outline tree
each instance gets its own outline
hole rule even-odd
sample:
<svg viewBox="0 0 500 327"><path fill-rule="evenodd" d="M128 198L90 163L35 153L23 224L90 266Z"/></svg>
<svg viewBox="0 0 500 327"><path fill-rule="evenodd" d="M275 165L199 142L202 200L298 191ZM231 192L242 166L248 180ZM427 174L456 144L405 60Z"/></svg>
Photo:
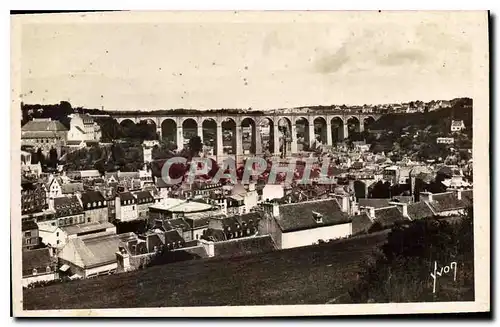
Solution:
<svg viewBox="0 0 500 327"><path fill-rule="evenodd" d="M203 149L203 144L201 140L200 136L194 136L189 139L188 145L191 157L197 156Z"/></svg>
<svg viewBox="0 0 500 327"><path fill-rule="evenodd" d="M388 236L386 243L382 245L377 253L366 260L366 264L361 266L357 284L349 291L350 301L354 303L369 302L387 303L392 302L458 301L470 301L474 299L474 258L472 210L468 211L457 224L435 219L416 220L405 226L401 225L395 226ZM441 266L449 265L452 261L457 263L457 271L456 280L444 275L440 277L437 292L433 295L433 282L430 277L435 261Z"/></svg>
<svg viewBox="0 0 500 327"><path fill-rule="evenodd" d="M48 163L47 163L49 167L54 168L56 168L58 163L58 157L57 150L53 148L51 148L49 152L49 158Z"/></svg>
<svg viewBox="0 0 500 327"><path fill-rule="evenodd" d="M36 151L36 156L38 160L42 166L45 165L45 158L44 156L41 148L38 148L37 153Z"/></svg>

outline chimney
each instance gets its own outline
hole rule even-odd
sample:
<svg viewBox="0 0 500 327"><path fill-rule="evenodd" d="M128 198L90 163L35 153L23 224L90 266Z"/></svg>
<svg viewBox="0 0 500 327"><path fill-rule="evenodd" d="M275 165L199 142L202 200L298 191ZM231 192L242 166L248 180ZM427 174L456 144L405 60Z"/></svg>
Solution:
<svg viewBox="0 0 500 327"><path fill-rule="evenodd" d="M420 200L423 201L432 202L433 200L433 194L429 192L421 192L420 195Z"/></svg>
<svg viewBox="0 0 500 327"><path fill-rule="evenodd" d="M375 218L375 208L373 207L365 207L366 212L369 218L373 221Z"/></svg>
<svg viewBox="0 0 500 327"><path fill-rule="evenodd" d="M279 217L279 204L277 202L273 202L272 207L272 213L273 217Z"/></svg>
<svg viewBox="0 0 500 327"><path fill-rule="evenodd" d="M54 198L50 197L48 200L48 208L52 210L54 210Z"/></svg>
<svg viewBox="0 0 500 327"><path fill-rule="evenodd" d="M126 272L131 270L130 260L130 256L124 248L120 246L118 251L114 254L116 254L117 264L117 271L120 272Z"/></svg>
<svg viewBox="0 0 500 327"><path fill-rule="evenodd" d="M348 212L349 210L350 204L349 195L347 194L343 194L345 195L335 195L336 198L340 206L342 212Z"/></svg>

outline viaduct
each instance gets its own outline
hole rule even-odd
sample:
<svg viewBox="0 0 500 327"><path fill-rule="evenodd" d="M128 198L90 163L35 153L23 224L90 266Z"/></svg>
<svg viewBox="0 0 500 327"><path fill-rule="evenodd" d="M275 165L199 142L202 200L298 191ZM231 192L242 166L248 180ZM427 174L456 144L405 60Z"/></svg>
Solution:
<svg viewBox="0 0 500 327"><path fill-rule="evenodd" d="M191 136L198 135L205 144L212 140L215 155L222 158L225 154L223 140L231 142L231 150L228 154L244 155L243 137L248 137L251 128L251 154L263 154L262 142L264 134L269 135L268 148L271 153L280 154L280 148L286 141L288 153L298 153L298 143L311 146L317 141L329 145L333 145L334 141L340 141L348 137L350 132L363 132L368 125L380 118L380 114L343 111L339 112L331 111L327 113L309 112L299 112L292 109L287 112L275 113L260 112L230 113L199 112L199 114L177 114L177 113L157 115L153 113L141 114L116 113L110 115L121 125L144 122L155 125L156 132L160 139L166 138L177 144L178 148L182 148ZM209 135L215 135L209 140L205 139ZM267 133L261 133L267 129Z"/></svg>

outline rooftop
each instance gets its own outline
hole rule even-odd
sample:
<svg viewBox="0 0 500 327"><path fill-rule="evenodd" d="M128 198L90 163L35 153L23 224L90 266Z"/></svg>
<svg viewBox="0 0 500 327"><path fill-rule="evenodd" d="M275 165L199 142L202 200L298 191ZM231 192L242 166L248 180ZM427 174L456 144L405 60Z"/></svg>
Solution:
<svg viewBox="0 0 500 327"><path fill-rule="evenodd" d="M171 198L166 198L161 202L153 205L149 207L152 209L163 210L173 212L179 212L190 213L194 212L207 211L212 209L212 205L200 202Z"/></svg>
<svg viewBox="0 0 500 327"><path fill-rule="evenodd" d="M279 216L276 220L280 228L283 232L289 232L314 228L332 225L347 223L351 221L351 220L346 213L342 212L338 202L334 199L323 199L298 203L284 204L279 206ZM314 216L314 214L321 216L321 222L317 222Z"/></svg>

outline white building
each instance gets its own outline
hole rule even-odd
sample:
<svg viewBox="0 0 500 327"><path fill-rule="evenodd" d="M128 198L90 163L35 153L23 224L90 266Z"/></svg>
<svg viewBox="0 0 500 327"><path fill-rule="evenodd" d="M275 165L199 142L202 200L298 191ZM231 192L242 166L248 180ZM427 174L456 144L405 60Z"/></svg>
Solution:
<svg viewBox="0 0 500 327"><path fill-rule="evenodd" d="M266 184L262 190L262 196L261 201L266 202L266 201L270 201L276 199L280 199L284 197L284 189L283 185L279 184Z"/></svg>
<svg viewBox="0 0 500 327"><path fill-rule="evenodd" d="M436 143L439 144L453 144L454 142L454 138L450 137L439 137L436 139Z"/></svg>
<svg viewBox="0 0 500 327"><path fill-rule="evenodd" d="M71 120L70 125L70 129L68 132L68 141L99 141L101 137L101 131L100 126L96 123L92 117L86 114L80 114L76 113L71 115L70 116Z"/></svg>
<svg viewBox="0 0 500 327"><path fill-rule="evenodd" d="M451 125L451 132L459 132L465 129L465 125L463 121L464 120L452 120Z"/></svg>
<svg viewBox="0 0 500 327"><path fill-rule="evenodd" d="M60 268L65 271L68 275L75 276L79 278L90 278L102 275L106 275L114 273L117 267L117 262L116 253L120 246L124 248L129 241L137 241L137 236L133 233L116 234L114 233L99 233L101 234L88 235L70 239L66 245L59 254L59 262L64 265Z"/></svg>
<svg viewBox="0 0 500 327"><path fill-rule="evenodd" d="M116 215L116 219L121 222L132 221L138 219L138 213L137 200L132 193L128 192L123 192L118 195L115 199Z"/></svg>
<svg viewBox="0 0 500 327"><path fill-rule="evenodd" d="M337 199L324 199L281 205L275 203L263 205L267 214L265 219L260 220L259 229L260 234L270 234L278 249L284 249L305 246L309 246L317 243L321 240L326 241L346 237L352 235L352 222L347 213L348 209L341 206L346 204L342 201L338 202Z"/></svg>

